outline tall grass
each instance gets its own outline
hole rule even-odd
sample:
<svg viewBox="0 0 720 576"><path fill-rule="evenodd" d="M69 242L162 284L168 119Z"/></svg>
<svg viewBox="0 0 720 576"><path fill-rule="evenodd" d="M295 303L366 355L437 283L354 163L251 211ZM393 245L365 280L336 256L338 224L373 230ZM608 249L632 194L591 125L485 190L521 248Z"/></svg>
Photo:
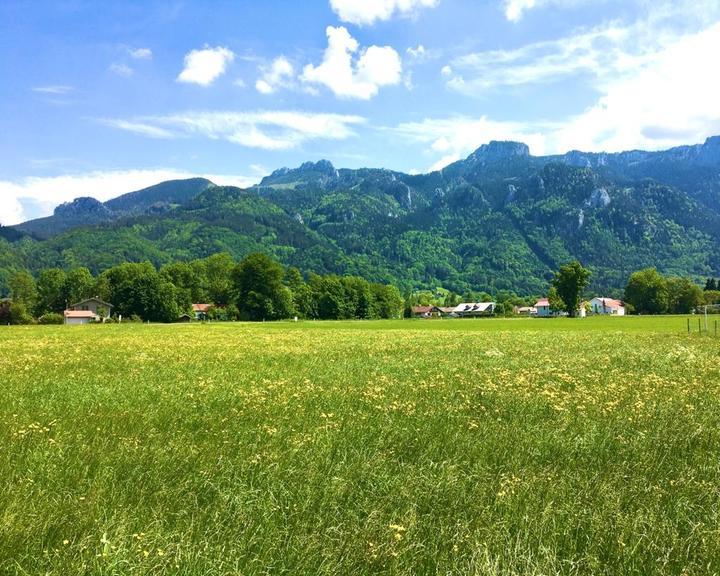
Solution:
<svg viewBox="0 0 720 576"><path fill-rule="evenodd" d="M0 334L0 574L707 574L720 572L720 383L719 340L684 334L683 318L671 324L607 319L577 328L581 321L346 323L1 328Z"/></svg>

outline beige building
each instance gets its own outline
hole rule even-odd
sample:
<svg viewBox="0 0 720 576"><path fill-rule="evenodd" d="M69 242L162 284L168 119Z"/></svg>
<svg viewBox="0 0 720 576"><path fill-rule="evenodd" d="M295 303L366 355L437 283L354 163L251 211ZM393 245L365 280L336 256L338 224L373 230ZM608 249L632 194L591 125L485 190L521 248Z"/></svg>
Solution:
<svg viewBox="0 0 720 576"><path fill-rule="evenodd" d="M81 301L72 305L64 313L65 323L73 325L82 324L86 324L92 322L102 322L110 318L113 306L96 297Z"/></svg>

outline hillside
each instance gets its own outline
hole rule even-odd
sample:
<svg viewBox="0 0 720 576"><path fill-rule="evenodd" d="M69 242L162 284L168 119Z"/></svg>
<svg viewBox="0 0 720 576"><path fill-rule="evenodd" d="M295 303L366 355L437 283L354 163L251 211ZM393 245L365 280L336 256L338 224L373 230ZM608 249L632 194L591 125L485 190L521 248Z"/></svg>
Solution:
<svg viewBox="0 0 720 576"><path fill-rule="evenodd" d="M214 185L211 181L201 178L168 181L137 191L128 193L103 203L91 197L81 197L58 206L52 216L31 220L14 227L18 232L29 234L39 239L45 239L73 228L114 221L122 217L147 213L159 214L179 205L186 204L200 193Z"/></svg>
<svg viewBox="0 0 720 576"><path fill-rule="evenodd" d="M16 226L16 232L32 234L33 238L5 231L0 240L0 269L85 265L95 271L124 260L151 260L157 264L227 251L238 258L259 249L306 271L358 274L374 280L395 282L403 288L444 286L454 290L511 290L523 294L542 294L553 269L575 257L593 270L593 288L618 294L631 271L652 265L669 274L686 274L699 278L720 274L720 136L699 145L681 147L662 152L633 151L616 154L592 154L575 151L559 156L534 157L523 143L492 142L441 171L415 176L383 169L336 169L329 161L308 162L296 169L278 169L251 190L216 186L202 179L164 183L102 204L87 198L57 208L54 216Z"/></svg>

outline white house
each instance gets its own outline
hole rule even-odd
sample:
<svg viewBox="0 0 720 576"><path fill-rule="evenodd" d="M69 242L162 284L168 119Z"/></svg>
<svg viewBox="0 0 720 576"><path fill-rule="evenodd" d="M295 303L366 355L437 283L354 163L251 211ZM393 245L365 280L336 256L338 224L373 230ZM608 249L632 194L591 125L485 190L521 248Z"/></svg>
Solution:
<svg viewBox="0 0 720 576"><path fill-rule="evenodd" d="M548 317L567 316L567 312L563 311L555 311L551 309L548 298L542 298L536 302L534 307L536 310L535 316L540 317ZM577 317L583 318L586 317L585 301L582 301L577 312Z"/></svg>
<svg viewBox="0 0 720 576"><path fill-rule="evenodd" d="M624 303L619 300L609 298L595 297L590 302L591 311L593 314L604 315L609 315L624 316L626 313L626 309Z"/></svg>
<svg viewBox="0 0 720 576"><path fill-rule="evenodd" d="M466 317L489 316L495 313L495 302L479 302L477 303L462 303L452 309L451 314L460 317Z"/></svg>

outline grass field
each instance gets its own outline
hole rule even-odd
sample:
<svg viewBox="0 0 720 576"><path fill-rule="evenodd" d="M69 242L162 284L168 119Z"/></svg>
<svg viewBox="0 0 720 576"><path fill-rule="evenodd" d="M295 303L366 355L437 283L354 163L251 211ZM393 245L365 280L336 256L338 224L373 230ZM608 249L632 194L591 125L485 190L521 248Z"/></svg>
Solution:
<svg viewBox="0 0 720 576"><path fill-rule="evenodd" d="M370 322L0 328L0 574L228 574L720 574L720 338L686 333L685 318L661 318Z"/></svg>

